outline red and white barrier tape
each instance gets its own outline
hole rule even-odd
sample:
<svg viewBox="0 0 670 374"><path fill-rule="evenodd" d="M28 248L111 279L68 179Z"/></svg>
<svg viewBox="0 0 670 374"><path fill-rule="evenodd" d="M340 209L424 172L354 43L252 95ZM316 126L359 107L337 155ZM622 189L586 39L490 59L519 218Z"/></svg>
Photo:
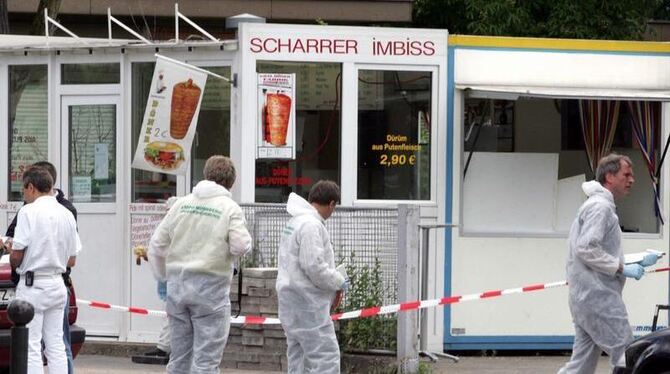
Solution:
<svg viewBox="0 0 670 374"><path fill-rule="evenodd" d="M93 308L106 309L143 315L166 317L167 315L165 311L151 310L143 308L133 307L127 307L94 301L92 301L81 299L77 299L78 305L86 305ZM280 324L279 318L273 318L258 316L239 316L237 317L231 317L231 324Z"/></svg>
<svg viewBox="0 0 670 374"><path fill-rule="evenodd" d="M347 312L335 314L330 317L334 320L345 320L349 319L362 318L395 313L453 304L470 301L492 298L506 295L530 292L566 286L568 281L560 281L551 283L530 285L523 287L499 290L494 290L478 293L459 296L452 296L428 300L420 300L398 304L382 306L378 306ZM94 301L90 301L77 298L77 302L95 308L107 309L138 314L165 317L167 312L134 307L126 307ZM231 324L280 324L279 319L259 316L239 316L231 318ZM646 273L657 273L670 271L669 267L646 271Z"/></svg>

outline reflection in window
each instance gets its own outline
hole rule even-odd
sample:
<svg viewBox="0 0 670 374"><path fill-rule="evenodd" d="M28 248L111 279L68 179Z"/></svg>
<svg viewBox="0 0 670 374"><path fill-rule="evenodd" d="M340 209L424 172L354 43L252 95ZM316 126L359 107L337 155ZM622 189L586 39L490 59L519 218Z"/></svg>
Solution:
<svg viewBox="0 0 670 374"><path fill-rule="evenodd" d="M48 160L48 114L47 65L17 65L19 66L9 66L9 174L8 182L9 186L8 201L22 201L22 174L26 167L38 161Z"/></svg>
<svg viewBox="0 0 670 374"><path fill-rule="evenodd" d="M658 233L661 226L656 215L652 181L645 158L637 141L634 129L635 121L642 121L641 137L649 142L650 160L659 160L661 103L655 102L600 100L600 110L611 109L611 115L593 116L583 100L520 97L501 100L501 95L488 99L485 93L476 93L464 100L463 129L464 138L463 167L463 230L467 233L504 233L516 235L520 233L558 233L567 234L579 207L586 198L581 188L582 182L594 179L585 144L593 151L597 144L605 144L605 138L612 142L609 151L629 156L633 162L636 181L627 197L617 201L617 213L622 231L627 232ZM592 132L586 122L587 133L599 136L598 142L584 142L582 118L592 121L606 121L610 124ZM637 116L632 115L634 110L645 106L649 111Z"/></svg>
<svg viewBox="0 0 670 374"><path fill-rule="evenodd" d="M62 84L116 84L120 83L120 65L117 63L87 63L83 64L61 64L61 80Z"/></svg>
<svg viewBox="0 0 670 374"><path fill-rule="evenodd" d="M291 191L306 197L312 185L320 179L328 179L340 183L340 142L341 132L340 121L341 115L340 111L341 65L333 63L258 62L257 73L296 73L296 160L256 160L255 201L285 203Z"/></svg>
<svg viewBox="0 0 670 374"><path fill-rule="evenodd" d="M430 200L431 98L432 73L428 72L359 70L358 86L358 199L426 200Z"/></svg>
<svg viewBox="0 0 670 374"><path fill-rule="evenodd" d="M227 81L208 75L202 100L199 114L196 133L192 149L191 178L193 186L203 179L203 170L206 160L213 155L222 155L229 156L230 142L230 85ZM225 77L230 77L230 67L204 67L208 70Z"/></svg>
<svg viewBox="0 0 670 374"><path fill-rule="evenodd" d="M69 196L73 202L114 202L116 198L116 104L103 104L101 105L77 105L69 106L69 121L70 129L69 144Z"/></svg>
<svg viewBox="0 0 670 374"><path fill-rule="evenodd" d="M176 196L176 176L163 173L146 171L132 168L131 175L131 202L140 203L151 203L164 202L171 196ZM131 96L132 104L132 138L131 159L137 147L143 119L148 98L155 64L152 62L140 62L138 63L132 63L132 92Z"/></svg>

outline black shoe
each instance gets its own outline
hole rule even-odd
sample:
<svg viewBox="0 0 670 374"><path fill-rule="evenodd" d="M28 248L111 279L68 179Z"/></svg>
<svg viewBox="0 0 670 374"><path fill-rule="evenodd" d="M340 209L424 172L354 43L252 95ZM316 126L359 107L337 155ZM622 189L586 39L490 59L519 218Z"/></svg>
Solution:
<svg viewBox="0 0 670 374"><path fill-rule="evenodd" d="M166 352L158 348L155 348L143 354L144 356L161 357L168 357L169 354Z"/></svg>
<svg viewBox="0 0 670 374"><path fill-rule="evenodd" d="M167 365L169 361L169 353L166 352L157 348L155 348L150 351L146 352L141 355L135 355L131 357L132 362L142 364Z"/></svg>

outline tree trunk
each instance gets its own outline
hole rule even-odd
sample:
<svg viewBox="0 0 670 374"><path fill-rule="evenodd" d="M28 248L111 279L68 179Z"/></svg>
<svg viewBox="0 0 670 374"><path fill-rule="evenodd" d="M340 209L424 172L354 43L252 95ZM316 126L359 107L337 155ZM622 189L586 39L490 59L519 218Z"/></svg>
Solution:
<svg viewBox="0 0 670 374"><path fill-rule="evenodd" d="M0 0L0 34L9 34L9 28L8 13L7 0Z"/></svg>
<svg viewBox="0 0 670 374"><path fill-rule="evenodd" d="M30 33L32 35L44 35L45 31L44 22L45 22L44 15L44 9L48 9L48 14L52 19L56 19L59 11L62 0L40 0L37 11L34 17ZM49 27L49 35L54 35L55 27L52 23Z"/></svg>

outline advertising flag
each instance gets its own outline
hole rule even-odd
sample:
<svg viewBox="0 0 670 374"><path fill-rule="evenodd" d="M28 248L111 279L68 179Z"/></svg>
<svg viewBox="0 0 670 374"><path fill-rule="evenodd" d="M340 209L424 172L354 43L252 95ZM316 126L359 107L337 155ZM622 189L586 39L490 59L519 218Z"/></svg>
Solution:
<svg viewBox="0 0 670 374"><path fill-rule="evenodd" d="M195 135L196 127L200 106L206 83L207 74L199 69L191 68L187 64L175 62L159 56L156 63L138 144L132 164L132 168L177 175L185 175L187 168L192 142Z"/></svg>

